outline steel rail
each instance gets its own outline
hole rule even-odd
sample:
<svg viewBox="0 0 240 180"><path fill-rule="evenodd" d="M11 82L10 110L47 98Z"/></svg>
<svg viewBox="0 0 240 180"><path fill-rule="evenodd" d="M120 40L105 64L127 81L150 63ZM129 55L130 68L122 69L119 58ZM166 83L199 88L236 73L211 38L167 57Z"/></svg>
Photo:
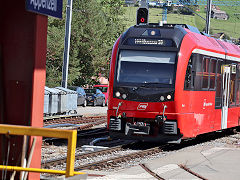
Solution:
<svg viewBox="0 0 240 180"><path fill-rule="evenodd" d="M149 149L137 152L135 152L125 155L104 160L79 166L74 169L77 170L90 169L90 170L98 168L98 169L102 169L104 167L115 166L119 163L129 161L133 159L140 158L145 156L154 154L162 152L162 150L158 147L154 147Z"/></svg>
<svg viewBox="0 0 240 180"><path fill-rule="evenodd" d="M78 154L75 156L75 160L79 160L97 156L110 153L114 151L118 151L122 150L122 145L120 146L118 146L102 150L94 152L90 152L82 154ZM64 158L60 158L47 161L41 163L43 168L47 168L55 165L65 163L66 161L66 157L62 157Z"/></svg>
<svg viewBox="0 0 240 180"><path fill-rule="evenodd" d="M44 126L48 125L57 124L67 123L76 124L81 124L93 122L100 120L107 120L107 117L105 116L98 116L96 117L86 117L74 118L58 119L48 120L44 122Z"/></svg>
<svg viewBox="0 0 240 180"><path fill-rule="evenodd" d="M157 174L152 171L147 167L146 166L145 164L140 164L141 167L151 175L157 179L160 180L165 180L165 179L161 177Z"/></svg>
<svg viewBox="0 0 240 180"><path fill-rule="evenodd" d="M182 169L197 177L203 180L209 180L200 175L195 172L194 172L185 166L181 164L177 165Z"/></svg>

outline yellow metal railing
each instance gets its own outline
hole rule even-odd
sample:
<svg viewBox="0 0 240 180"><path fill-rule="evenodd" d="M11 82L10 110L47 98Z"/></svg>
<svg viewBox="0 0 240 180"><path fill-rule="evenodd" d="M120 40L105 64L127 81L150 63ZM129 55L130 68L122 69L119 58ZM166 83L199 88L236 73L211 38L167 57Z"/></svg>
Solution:
<svg viewBox="0 0 240 180"><path fill-rule="evenodd" d="M15 166L10 166L0 165L0 169L2 169L10 171L20 171L37 172L42 173L61 174L65 174L66 176L67 177L82 174L86 174L83 172L75 172L74 169L75 154L77 135L77 131L75 130L64 130L45 128L36 128L28 126L7 125L0 124L0 134L15 135L39 136L46 137L50 137L66 139L68 140L67 162L66 167L66 171L56 170L47 169L31 168L26 168Z"/></svg>

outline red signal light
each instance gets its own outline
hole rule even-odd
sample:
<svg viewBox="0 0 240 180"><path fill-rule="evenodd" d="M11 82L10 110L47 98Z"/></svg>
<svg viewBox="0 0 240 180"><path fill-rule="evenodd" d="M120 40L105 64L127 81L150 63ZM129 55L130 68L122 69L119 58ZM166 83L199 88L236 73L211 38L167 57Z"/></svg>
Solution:
<svg viewBox="0 0 240 180"><path fill-rule="evenodd" d="M137 11L137 25L141 24L139 23L143 24L147 24L148 22L148 8L139 8Z"/></svg>

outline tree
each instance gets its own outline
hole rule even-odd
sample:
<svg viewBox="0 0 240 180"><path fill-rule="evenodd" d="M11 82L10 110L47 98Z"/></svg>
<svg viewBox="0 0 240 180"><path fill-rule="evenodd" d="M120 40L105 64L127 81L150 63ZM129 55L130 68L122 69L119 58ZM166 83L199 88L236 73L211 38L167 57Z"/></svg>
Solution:
<svg viewBox="0 0 240 180"><path fill-rule="evenodd" d="M46 85L52 87L58 86L61 84L62 70L63 57L64 45L64 21L52 18L49 18L48 23L47 45L47 52L46 71Z"/></svg>
<svg viewBox="0 0 240 180"><path fill-rule="evenodd" d="M71 31L70 54L69 60L68 85L80 85L96 83L92 78L94 76L98 76L98 74L104 74L108 76L109 65L112 47L115 41L124 30L124 26L119 18L123 13L121 6L122 6L122 0L91 0L87 1L83 0L74 0L73 5L72 24ZM61 75L62 64L63 48L61 44L63 45L64 36L62 32L64 32L64 26L60 20L55 20L56 22L52 23L50 19L49 30L49 36L47 62L47 84L54 85L60 83L61 78L60 73ZM52 35L56 33L58 35Z"/></svg>

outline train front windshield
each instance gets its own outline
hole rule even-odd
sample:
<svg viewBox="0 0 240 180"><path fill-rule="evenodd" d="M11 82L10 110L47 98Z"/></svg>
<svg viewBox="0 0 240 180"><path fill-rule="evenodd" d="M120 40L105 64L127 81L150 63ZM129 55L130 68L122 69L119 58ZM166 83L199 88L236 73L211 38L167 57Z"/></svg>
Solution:
<svg viewBox="0 0 240 180"><path fill-rule="evenodd" d="M171 52L149 51L145 51L125 50L121 50L119 56L118 66L117 73L117 78L116 76L117 83L128 85L129 84L154 84L154 86L158 85L160 87L174 87L175 66L176 52Z"/></svg>

